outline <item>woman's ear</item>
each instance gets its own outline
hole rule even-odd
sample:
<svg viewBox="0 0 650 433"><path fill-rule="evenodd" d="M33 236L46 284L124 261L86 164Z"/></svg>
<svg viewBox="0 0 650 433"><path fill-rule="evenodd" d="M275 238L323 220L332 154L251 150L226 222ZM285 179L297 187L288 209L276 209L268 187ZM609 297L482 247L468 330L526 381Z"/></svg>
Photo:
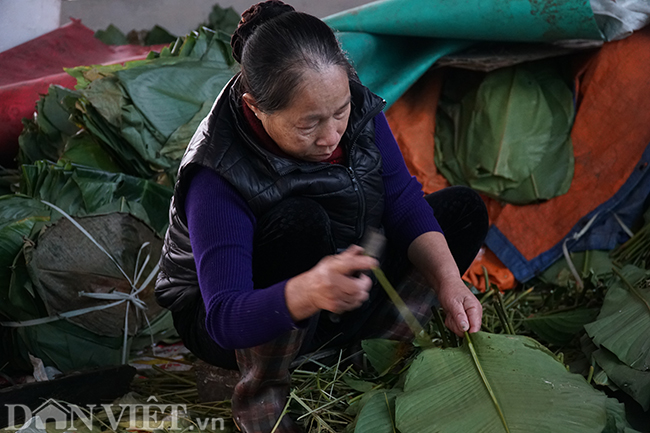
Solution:
<svg viewBox="0 0 650 433"><path fill-rule="evenodd" d="M257 103L255 99L252 95L248 93L244 93L242 96L243 100L255 115L257 117L259 117L260 111L257 107Z"/></svg>

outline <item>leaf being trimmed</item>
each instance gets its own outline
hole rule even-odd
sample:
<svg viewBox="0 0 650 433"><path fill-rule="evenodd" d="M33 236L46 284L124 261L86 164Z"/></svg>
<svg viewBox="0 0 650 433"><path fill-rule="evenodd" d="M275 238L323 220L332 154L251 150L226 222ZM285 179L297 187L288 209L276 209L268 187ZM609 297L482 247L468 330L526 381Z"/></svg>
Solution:
<svg viewBox="0 0 650 433"><path fill-rule="evenodd" d="M627 365L638 370L645 371L650 369L650 310L647 305L650 301L650 288L637 288L636 292L639 296L627 288L624 282L618 277L608 289L600 314L595 322L585 325L587 332L597 346L606 348ZM636 285L646 277L646 271L632 266L627 266L622 269L622 274L630 284Z"/></svg>
<svg viewBox="0 0 650 433"><path fill-rule="evenodd" d="M607 397L586 383L582 376L570 373L541 344L527 337L481 333L472 334L472 341L483 370L503 411L511 433L569 431L573 433L601 432L607 423L606 403ZM403 394L398 396L396 402L396 425L399 431L425 433L443 432L448 433L460 432L502 433L506 431L470 354L467 342L462 346L458 348L424 350L412 364L407 376Z"/></svg>

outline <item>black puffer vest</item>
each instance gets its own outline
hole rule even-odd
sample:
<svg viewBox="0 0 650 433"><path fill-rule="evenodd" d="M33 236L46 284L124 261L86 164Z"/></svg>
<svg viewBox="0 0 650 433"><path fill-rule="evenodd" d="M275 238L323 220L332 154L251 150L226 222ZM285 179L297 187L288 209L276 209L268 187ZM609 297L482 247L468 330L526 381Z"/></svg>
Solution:
<svg viewBox="0 0 650 433"><path fill-rule="evenodd" d="M374 117L383 109L385 102L362 85L351 81L352 108L349 123L340 145L345 146L347 161L345 165L303 161L279 157L257 144L243 115L237 75L235 76L218 97L210 113L203 121L194 135L180 164L178 179L170 208L170 225L165 238L155 292L160 305L176 312L199 294L197 273L191 247L184 209L184 202L188 179L192 170L201 166L213 169L236 188L258 218L283 199L296 196L309 198L320 204L330 217L334 239L339 249L360 241L366 227L380 227L384 208L384 188L381 176L382 168L381 155L374 142Z"/></svg>

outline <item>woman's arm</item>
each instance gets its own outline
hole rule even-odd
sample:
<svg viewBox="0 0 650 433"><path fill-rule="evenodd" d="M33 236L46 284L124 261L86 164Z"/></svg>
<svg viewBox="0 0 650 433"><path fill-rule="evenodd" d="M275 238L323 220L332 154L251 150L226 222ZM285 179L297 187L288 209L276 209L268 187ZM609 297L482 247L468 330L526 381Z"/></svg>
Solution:
<svg viewBox="0 0 650 433"><path fill-rule="evenodd" d="M359 273L359 271L369 270L378 265L377 259L364 255L364 249L353 244L346 250L339 254L325 257L312 269L288 280L285 289L285 295L288 309L293 319L297 321L305 319L321 310L327 310L338 314L358 308L368 297L372 282L368 276Z"/></svg>
<svg viewBox="0 0 650 433"><path fill-rule="evenodd" d="M284 297L285 281L261 290L254 290L252 275L252 247L256 220L245 201L235 189L215 172L203 167L191 179L185 203L185 209L201 292L206 308L206 328L213 340L223 347L229 349L255 346L271 340L288 331L297 327L287 309Z"/></svg>
<svg viewBox="0 0 650 433"><path fill-rule="evenodd" d="M420 235L427 232L442 232L431 207L423 198L422 185L409 173L400 150L383 113L381 113L375 117L375 134L376 144L381 154L383 171L382 175L385 191L385 208L382 222L388 237L394 245L405 253L412 242Z"/></svg>
<svg viewBox="0 0 650 433"><path fill-rule="evenodd" d="M254 290L252 275L253 234L257 223L250 209L239 193L219 175L210 169L202 168L193 177L189 186L185 205L192 248L195 259L201 292L206 308L206 328L213 339L224 348L239 348L255 346L269 341L281 334L305 324L301 322L322 309L338 313L356 308L367 299L372 281L365 275L356 276L358 271L370 269L377 265L376 259L363 255L363 249L354 245L341 254L324 257L313 269L264 289Z"/></svg>
<svg viewBox="0 0 650 433"><path fill-rule="evenodd" d="M482 307L475 295L469 290L460 277L459 271L448 247L443 234L439 232L428 232L422 234L411 243L408 250L408 258L425 277L435 290L442 307L446 313L445 325L456 334L462 336L466 330L471 333L479 331L481 327Z"/></svg>
<svg viewBox="0 0 650 433"><path fill-rule="evenodd" d="M383 175L386 192L386 207L384 223L388 237L398 240L398 245L405 249L409 259L423 275L434 289L446 314L446 326L461 337L466 329L472 332L480 331L482 311L480 303L464 284L441 229L429 204L424 200L421 185L409 172L383 112L375 118L375 126L377 145L382 155L384 171Z"/></svg>

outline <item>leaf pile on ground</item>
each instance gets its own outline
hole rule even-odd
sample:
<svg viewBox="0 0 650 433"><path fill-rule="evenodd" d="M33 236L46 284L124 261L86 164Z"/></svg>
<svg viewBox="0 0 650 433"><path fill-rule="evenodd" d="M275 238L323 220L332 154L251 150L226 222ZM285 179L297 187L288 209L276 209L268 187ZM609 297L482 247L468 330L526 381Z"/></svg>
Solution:
<svg viewBox="0 0 650 433"><path fill-rule="evenodd" d="M0 317L4 349L0 355L0 365L20 370L30 368L28 352L62 371L119 364L128 350L137 350L151 343L152 334L164 338L174 335L170 312L159 309L153 297L153 283L164 233L168 224L168 210L179 162L192 135L210 109L220 90L236 71L229 47L229 36L222 31L202 28L143 59L122 64L81 66L67 70L77 81L76 91L53 85L38 102L35 118L24 120L25 127L19 139L19 174L3 170L0 201ZM229 13L220 18L223 26L229 26Z"/></svg>

